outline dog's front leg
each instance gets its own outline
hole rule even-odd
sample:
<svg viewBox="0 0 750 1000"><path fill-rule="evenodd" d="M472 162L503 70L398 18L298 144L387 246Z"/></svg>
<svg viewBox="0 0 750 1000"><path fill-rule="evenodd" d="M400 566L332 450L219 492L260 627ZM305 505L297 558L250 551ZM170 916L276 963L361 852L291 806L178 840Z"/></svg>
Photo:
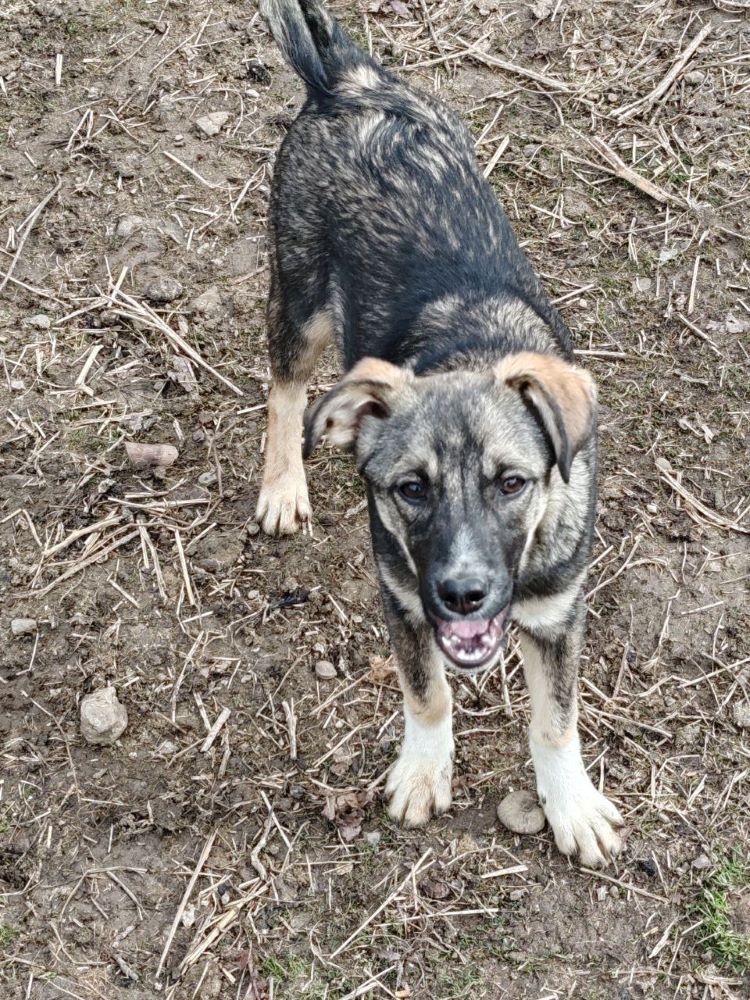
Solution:
<svg viewBox="0 0 750 1000"><path fill-rule="evenodd" d="M450 807L454 744L452 732L452 701L451 692L431 630L426 624L412 625L386 596L386 615L398 665L400 683L404 698L404 741L399 757L389 773L385 794L390 797L389 812L392 817L410 827L423 825L435 814L443 813Z"/></svg>
<svg viewBox="0 0 750 1000"><path fill-rule="evenodd" d="M582 865L592 867L604 865L620 851L621 843L615 829L624 823L616 807L594 787L585 769L581 755L577 723L577 683L578 661L583 639L583 614L581 609L574 625L566 630L522 631L521 638L525 674L531 701L530 748L535 770L539 799L561 852L568 855L578 854Z"/></svg>

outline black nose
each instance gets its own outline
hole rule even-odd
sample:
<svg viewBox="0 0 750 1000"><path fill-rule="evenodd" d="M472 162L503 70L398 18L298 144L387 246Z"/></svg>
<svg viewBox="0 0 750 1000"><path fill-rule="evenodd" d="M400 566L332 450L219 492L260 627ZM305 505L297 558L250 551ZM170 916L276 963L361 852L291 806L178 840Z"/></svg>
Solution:
<svg viewBox="0 0 750 1000"><path fill-rule="evenodd" d="M485 586L480 579L468 577L459 579L447 579L437 584L437 592L446 609L452 613L466 615L476 612L480 610L487 596Z"/></svg>

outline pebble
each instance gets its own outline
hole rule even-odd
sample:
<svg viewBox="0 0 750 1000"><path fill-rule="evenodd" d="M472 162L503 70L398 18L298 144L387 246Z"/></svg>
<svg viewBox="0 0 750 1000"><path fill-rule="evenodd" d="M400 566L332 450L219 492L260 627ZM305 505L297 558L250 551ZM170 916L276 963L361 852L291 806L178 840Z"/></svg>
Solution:
<svg viewBox="0 0 750 1000"><path fill-rule="evenodd" d="M178 280L168 275L159 275L150 281L146 286L144 290L144 295L153 302L162 303L170 302L179 297L183 291L183 286Z"/></svg>
<svg viewBox="0 0 750 1000"><path fill-rule="evenodd" d="M199 474L198 479L199 484L203 486L209 486L217 482L218 477L216 472L212 470Z"/></svg>
<svg viewBox="0 0 750 1000"><path fill-rule="evenodd" d="M128 720L126 708L119 702L115 688L109 685L92 693L83 698L80 708L81 733L86 742L96 745L108 746L116 742L125 730Z"/></svg>
<svg viewBox="0 0 750 1000"><path fill-rule="evenodd" d="M733 716L735 724L742 729L750 729L750 703L746 702L737 702L733 707Z"/></svg>
<svg viewBox="0 0 750 1000"><path fill-rule="evenodd" d="M364 833L364 840L370 847L377 848L382 838L382 834L378 831L368 831Z"/></svg>
<svg viewBox="0 0 750 1000"><path fill-rule="evenodd" d="M11 631L13 635L18 637L34 633L37 629L37 621L32 618L16 618L11 621Z"/></svg>
<svg viewBox="0 0 750 1000"><path fill-rule="evenodd" d="M131 153L124 156L118 164L118 172L121 177L126 180L135 177L141 167L142 160L140 155L136 153Z"/></svg>
<svg viewBox="0 0 750 1000"><path fill-rule="evenodd" d="M118 238L123 239L127 239L144 226L146 220L142 217L137 215L128 215L122 217L118 222L115 233Z"/></svg>
<svg viewBox="0 0 750 1000"><path fill-rule="evenodd" d="M497 816L501 823L508 829L515 833L522 834L532 834L540 832L544 828L545 822L544 813L534 794L526 790L512 791L501 801L497 808Z"/></svg>
<svg viewBox="0 0 750 1000"><path fill-rule="evenodd" d="M221 111L219 112L212 112L195 120L197 128L207 136L211 137L218 134L229 119L230 113Z"/></svg>
<svg viewBox="0 0 750 1000"><path fill-rule="evenodd" d="M701 854L694 859L691 863L691 868L698 870L705 870L711 867L711 861L705 854Z"/></svg>
<svg viewBox="0 0 750 1000"><path fill-rule="evenodd" d="M23 324L39 329L48 330L51 326L51 319L47 314L40 313L26 318Z"/></svg>
<svg viewBox="0 0 750 1000"><path fill-rule="evenodd" d="M204 292L193 300L191 307L193 311L207 317L219 315L224 311L222 299L219 290L216 286L211 286Z"/></svg>
<svg viewBox="0 0 750 1000"><path fill-rule="evenodd" d="M337 672L335 666L330 661L320 660L315 665L315 672L317 677L321 679L328 680L333 679L337 677Z"/></svg>
<svg viewBox="0 0 750 1000"><path fill-rule="evenodd" d="M706 74L699 70L693 70L686 73L684 77L686 82L692 85L699 85L705 80Z"/></svg>

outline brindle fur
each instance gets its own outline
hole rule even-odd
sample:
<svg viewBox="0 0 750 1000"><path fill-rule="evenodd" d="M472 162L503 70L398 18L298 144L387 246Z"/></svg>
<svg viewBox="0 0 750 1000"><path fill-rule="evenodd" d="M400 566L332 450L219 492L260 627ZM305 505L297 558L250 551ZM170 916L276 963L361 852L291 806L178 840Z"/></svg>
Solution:
<svg viewBox="0 0 750 1000"><path fill-rule="evenodd" d="M585 613L582 588L590 553L595 503L596 441L593 384L572 362L571 335L543 291L495 196L477 168L470 134L458 117L433 98L411 89L355 46L320 4L311 0L263 0L261 8L286 58L307 83L307 100L282 143L275 170L271 205L272 255L267 334L274 380L271 403L290 412L283 439L271 429L259 513L266 531L288 531L307 516L307 494L298 452L298 407L316 358L329 339L336 343L348 376L307 414L306 451L322 437L353 446L359 470L367 481L371 529L387 622L396 652L413 746L394 768L396 817L417 824L450 801L450 761L439 779L431 773L426 749L435 732L449 732L450 695L430 618L441 573L469 564L489 580L492 615L506 606L521 628L532 704L531 740L541 797L561 767L575 790L564 802L545 803L560 848L595 865L617 850L617 811L601 796L595 801L576 757L576 679ZM431 510L415 513L398 500L395 478L414 470L430 481ZM531 484L522 498L509 503L497 493L497 475L506 468L521 469Z"/></svg>

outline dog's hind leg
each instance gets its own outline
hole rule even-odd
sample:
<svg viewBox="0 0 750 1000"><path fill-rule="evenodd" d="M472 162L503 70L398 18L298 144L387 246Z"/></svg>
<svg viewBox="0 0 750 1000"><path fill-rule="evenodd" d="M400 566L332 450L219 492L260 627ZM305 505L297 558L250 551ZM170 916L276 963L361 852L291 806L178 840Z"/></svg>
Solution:
<svg viewBox="0 0 750 1000"><path fill-rule="evenodd" d="M386 588L384 602L390 635L395 651L404 702L405 733L401 753L389 773L386 789L391 817L409 827L422 826L434 815L444 812L451 804L454 742L452 732L452 700L442 661L430 628L427 624L413 625L405 619L402 608L398 607Z"/></svg>
<svg viewBox="0 0 750 1000"><path fill-rule="evenodd" d="M268 426L263 477L255 517L267 534L291 534L310 519L311 512L302 455L302 431L308 381L318 357L332 339L332 320L330 311L325 307L314 311L303 323L293 323L286 314L277 277L273 273L267 311L267 330L273 381L268 400Z"/></svg>
<svg viewBox="0 0 750 1000"><path fill-rule="evenodd" d="M584 866L595 867L605 864L620 851L621 843L616 830L623 822L617 808L594 787L585 769L581 754L577 723L577 683L578 661L583 641L583 606L580 598L571 604L575 620L566 628L550 626L551 616L540 615L541 628L534 628L530 621L522 622L521 643L525 674L531 702L530 747L536 775L538 795L560 851L567 855L577 854Z"/></svg>

